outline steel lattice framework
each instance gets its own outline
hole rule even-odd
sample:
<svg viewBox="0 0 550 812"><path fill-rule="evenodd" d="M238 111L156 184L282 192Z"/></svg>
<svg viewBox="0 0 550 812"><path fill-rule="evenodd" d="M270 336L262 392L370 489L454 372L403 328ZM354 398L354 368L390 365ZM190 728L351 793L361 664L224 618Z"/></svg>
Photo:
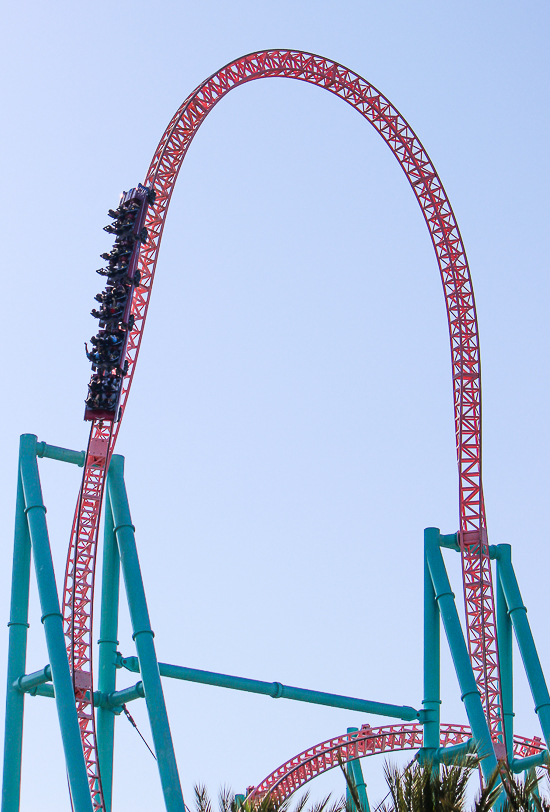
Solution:
<svg viewBox="0 0 550 812"><path fill-rule="evenodd" d="M502 748L500 678L496 635L492 577L487 540L481 476L481 391L479 345L475 302L468 264L458 225L441 181L429 157L415 133L391 102L365 79L341 65L317 55L291 50L270 50L250 54L232 62L207 79L183 102L168 126L156 150L144 182L155 190L156 198L147 215L148 242L140 249L141 284L135 291L131 307L135 320L127 348L128 374L122 387L121 412L123 416L135 370L145 324L166 216L178 174L192 140L210 110L232 89L256 79L278 77L295 79L324 88L354 107L380 134L400 164L422 210L432 240L442 280L447 312L450 338L458 470L462 564L470 656L494 743ZM92 615L97 538L106 472L121 424L95 420L92 424L83 479L71 535L63 596L63 617L90 787L95 809L104 809L98 765L94 715L90 701L92 682Z"/></svg>
<svg viewBox="0 0 550 812"><path fill-rule="evenodd" d="M268 793L280 801L287 798L309 781L326 771L353 760L382 753L410 750L418 750L422 745L423 726L416 724L403 724L371 728L366 724L357 732L349 733L327 740L304 751L286 762L264 779L248 796L251 801L258 800ZM471 730L467 725L441 725L440 746L445 747L457 745L467 741L472 735ZM514 756L522 758L541 752L544 746L539 738L530 739L515 735L514 740Z"/></svg>

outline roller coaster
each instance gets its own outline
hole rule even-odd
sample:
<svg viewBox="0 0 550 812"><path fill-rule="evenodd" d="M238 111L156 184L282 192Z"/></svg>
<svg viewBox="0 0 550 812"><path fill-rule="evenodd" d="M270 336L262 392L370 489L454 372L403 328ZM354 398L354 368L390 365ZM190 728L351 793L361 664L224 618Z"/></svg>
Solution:
<svg viewBox="0 0 550 812"><path fill-rule="evenodd" d="M549 764L550 698L511 561L510 545L489 545L482 486L480 353L476 309L469 267L459 228L441 181L421 141L393 104L369 82L340 64L314 54L291 50L267 50L240 57L209 77L186 98L164 132L142 184L124 193L105 230L116 237L112 251L101 256L107 264L97 272L107 278L105 290L96 296L99 328L87 353L93 368L83 417L92 423L86 453L40 443L34 435L22 435L20 449L9 636L2 812L19 812L20 802L24 699L27 693L55 699L64 750L72 807L75 812L112 812L114 721L128 702L145 697L167 812L184 812L184 804L162 687L161 676L386 716L401 723L372 729L367 723L294 756L246 793L251 803L269 793L281 801L316 776L340 764L347 764L367 810L369 805L359 760L373 754L412 749L420 760L446 764L460 753L476 751L486 779L503 759L518 773ZM209 112L230 90L251 81L276 77L291 78L326 89L356 109L382 137L401 166L422 211L432 242L444 292L449 330L459 488L459 529L450 535L428 527L424 533L424 695L419 709L187 668L157 661L124 480L124 460L113 453L136 369L168 209L182 163L194 137ZM84 468L72 527L61 600L58 595L48 535L37 460L45 456ZM513 729L512 631L518 643L544 738L518 736ZM450 647L469 726L440 723L440 631L441 621ZM49 663L38 671L25 674L31 559L35 568ZM105 511L98 670L94 681L92 657L93 610L100 516L105 501ZM123 572L137 656L124 657L117 649L119 579ZM441 552L443 547L458 552L461 558L466 624L464 635ZM117 691L116 676L122 670L141 674L140 682Z"/></svg>

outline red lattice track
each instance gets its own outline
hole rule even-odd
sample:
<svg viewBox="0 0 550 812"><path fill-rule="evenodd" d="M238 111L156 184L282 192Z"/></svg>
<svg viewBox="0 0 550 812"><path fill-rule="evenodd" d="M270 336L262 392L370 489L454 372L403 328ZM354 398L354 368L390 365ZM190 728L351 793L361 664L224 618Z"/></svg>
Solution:
<svg viewBox="0 0 550 812"><path fill-rule="evenodd" d="M328 90L355 108L381 135L404 170L428 225L441 276L446 304L450 336L458 468L462 561L470 656L494 742L502 746L500 677L496 641L493 589L487 542L481 478L481 390L479 348L475 301L466 255L452 208L435 169L415 133L386 97L361 77L346 68L322 57L297 51L272 50L248 55L231 63L202 83L178 109L159 143L144 182L156 191L156 203L149 208L146 223L150 240L140 249L141 286L135 291L131 308L136 320L127 345L128 375L124 380L121 403L122 415L129 395L143 333L166 215L181 165L196 132L214 105L233 88L257 79L275 77L298 79ZM82 735L95 809L104 809L98 773L93 711L88 690L92 682L91 628L98 527L106 469L120 428L96 421L92 425L84 477L69 549L63 610L69 657L73 670Z"/></svg>
<svg viewBox="0 0 550 812"><path fill-rule="evenodd" d="M248 796L250 801L259 800L268 793L279 801L283 801L311 780L326 771L352 760L382 753L419 749L422 745L422 726L417 724L405 724L372 728L366 724L356 733L348 733L321 743L304 751L286 762L262 781ZM445 747L460 744L468 740L472 735L469 726L453 725L441 725L440 746ZM514 757L521 758L538 753L544 749L544 745L539 738L528 739L520 736L514 736Z"/></svg>

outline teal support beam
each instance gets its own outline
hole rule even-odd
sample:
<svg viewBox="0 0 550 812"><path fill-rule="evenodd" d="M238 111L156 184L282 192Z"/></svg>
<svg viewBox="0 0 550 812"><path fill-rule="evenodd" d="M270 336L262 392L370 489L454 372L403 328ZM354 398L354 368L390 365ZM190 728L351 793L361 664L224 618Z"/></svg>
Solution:
<svg viewBox="0 0 550 812"><path fill-rule="evenodd" d="M439 534L439 546L442 547L454 550L456 552L460 552L460 547L458 537L458 533L451 534ZM428 530L434 530L434 528L428 528Z"/></svg>
<svg viewBox="0 0 550 812"><path fill-rule="evenodd" d="M92 812L92 808L85 763L74 699L74 693L65 646L65 640L45 515L46 511L42 497L36 454L36 437L32 435L22 435L20 449L20 468L28 526L35 569L43 623L55 692L56 703L63 744L72 802L75 812Z"/></svg>
<svg viewBox="0 0 550 812"><path fill-rule="evenodd" d="M2 812L19 812L21 775L24 705L24 694L16 685L17 679L25 672L27 643L29 591L30 580L31 548L27 522L24 510L24 497L20 473L18 473L18 481L16 509L10 611L7 677L6 709L2 795Z"/></svg>
<svg viewBox="0 0 550 812"><path fill-rule="evenodd" d="M46 444L45 442L36 442L36 456L41 458L44 457L68 463L75 464L80 467L84 467L86 456L86 451L76 451Z"/></svg>
<svg viewBox="0 0 550 812"><path fill-rule="evenodd" d="M523 758L513 758L510 765L513 772L516 774L533 769L536 767L548 766L550 763L549 754L548 750L544 750L536 754Z"/></svg>
<svg viewBox="0 0 550 812"><path fill-rule="evenodd" d="M358 794L362 812L370 812L370 807L367 793L366 784L364 779L360 761L359 759L350 762L349 765Z"/></svg>
<svg viewBox="0 0 550 812"><path fill-rule="evenodd" d="M145 697L145 690L142 680L134 685L118 691L115 691L109 694L101 694L99 701L100 706L111 710L120 708L128 702Z"/></svg>
<svg viewBox="0 0 550 812"><path fill-rule="evenodd" d="M15 682L14 685L20 692L31 692L35 687L51 681L52 680L51 667L48 665L42 669L33 673L19 677Z"/></svg>
<svg viewBox="0 0 550 812"><path fill-rule="evenodd" d="M496 609L496 619L501 685L503 710L504 728L507 758L509 764L512 764L514 758L513 743L513 721L514 717L513 706L513 660L512 625L501 580L500 563L497 558Z"/></svg>
<svg viewBox="0 0 550 812"><path fill-rule="evenodd" d="M538 715L546 745L550 748L550 697L527 616L527 610L523 603L511 559L511 545L501 544L498 548L499 576L504 592L509 613L535 705L535 711Z"/></svg>
<svg viewBox="0 0 550 812"><path fill-rule="evenodd" d="M434 589L460 688L468 718L472 731L485 780L489 779L497 766L497 762L479 693L475 680L459 617L438 541L439 529L429 528L425 534L425 552Z"/></svg>
<svg viewBox="0 0 550 812"><path fill-rule="evenodd" d="M348 775L356 789L360 805L360 812L370 812L370 808L366 786L359 758L347 762L347 767ZM348 787L347 786L346 794L348 810L356 810L356 804L352 797ZM355 727L347 728L347 733L355 733L359 729Z"/></svg>
<svg viewBox="0 0 550 812"><path fill-rule="evenodd" d="M270 696L274 698L282 698L356 711L381 715L411 721L421 719L423 722L423 712L408 706L400 706L338 695L284 685L278 682L267 682L163 663L159 663L160 676ZM120 658L119 665L136 674L140 671L138 657Z"/></svg>
<svg viewBox="0 0 550 812"><path fill-rule="evenodd" d="M541 808L540 800L539 779L537 778L537 774L535 766L532 766L525 771L525 781L533 783L532 797L529 803L529 809L533 812L538 812Z"/></svg>
<svg viewBox="0 0 550 812"><path fill-rule="evenodd" d="M440 745L440 615L426 554L424 558L424 655L423 668L424 696L423 703L425 714L425 719L423 731L423 746L419 754L420 762L431 761L435 765ZM426 528L425 533L425 545L431 543L436 545L440 543L439 531L434 528Z"/></svg>
<svg viewBox="0 0 550 812"><path fill-rule="evenodd" d="M161 682L146 600L124 480L124 458L113 454L107 479L107 487L114 523L114 531L117 541L135 641L145 692L145 697L158 764L161 783L167 812L185 812L185 808Z"/></svg>
<svg viewBox="0 0 550 812"><path fill-rule="evenodd" d="M437 762L447 765L455 763L467 755L475 752L475 742L473 738L471 738L460 744L439 748L436 755Z"/></svg>
<svg viewBox="0 0 550 812"><path fill-rule="evenodd" d="M101 611L98 668L98 690L101 696L108 696L116 691L116 675L119 597L120 585L120 557L114 531L113 516L108 493L106 500L102 576ZM112 804L113 766L115 722L115 714L100 703L97 710L96 727L100 771L106 812L111 812Z"/></svg>
<svg viewBox="0 0 550 812"><path fill-rule="evenodd" d="M53 684L48 683L39 685L29 690L28 693L32 696L40 696L50 698L55 698L55 693Z"/></svg>

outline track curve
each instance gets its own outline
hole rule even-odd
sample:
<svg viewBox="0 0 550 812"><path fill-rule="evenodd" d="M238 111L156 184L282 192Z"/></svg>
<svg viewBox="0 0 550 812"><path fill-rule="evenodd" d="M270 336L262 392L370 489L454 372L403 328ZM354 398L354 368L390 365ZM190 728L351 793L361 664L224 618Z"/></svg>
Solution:
<svg viewBox="0 0 550 812"><path fill-rule="evenodd" d="M268 776L249 793L248 798L252 801L259 800L268 794L280 801L287 799L295 792L314 778L327 771L355 759L383 753L419 749L422 745L422 726L418 724L405 724L371 728L368 724L355 733L349 733L327 740L304 751L286 762ZM442 724L440 735L440 747L446 747L461 744L472 736L469 726ZM537 736L530 739L514 735L514 756L519 759L541 752L545 746Z"/></svg>
<svg viewBox="0 0 550 812"><path fill-rule="evenodd" d="M292 78L323 88L351 105L377 130L401 165L424 215L438 263L445 297L450 337L459 486L460 534L470 657L494 742L500 741L501 695L493 594L481 476L481 374L476 309L467 258L452 207L433 164L414 131L389 100L369 82L342 65L313 54L291 50L267 50L240 57L211 76L186 98L171 120L155 152L144 182L155 190L156 198L147 215L148 242L141 247L138 262L142 283L134 292L132 307L135 322L129 338L127 353L128 373L122 386L121 412L123 416L134 375L145 324L165 221L178 174L193 138L211 109L231 90L252 80L275 77ZM92 620L98 529L107 468L121 424L98 419L92 423L82 483L71 534L63 595L63 618L89 783L95 811L104 808L97 754L94 712L89 700L92 686Z"/></svg>

